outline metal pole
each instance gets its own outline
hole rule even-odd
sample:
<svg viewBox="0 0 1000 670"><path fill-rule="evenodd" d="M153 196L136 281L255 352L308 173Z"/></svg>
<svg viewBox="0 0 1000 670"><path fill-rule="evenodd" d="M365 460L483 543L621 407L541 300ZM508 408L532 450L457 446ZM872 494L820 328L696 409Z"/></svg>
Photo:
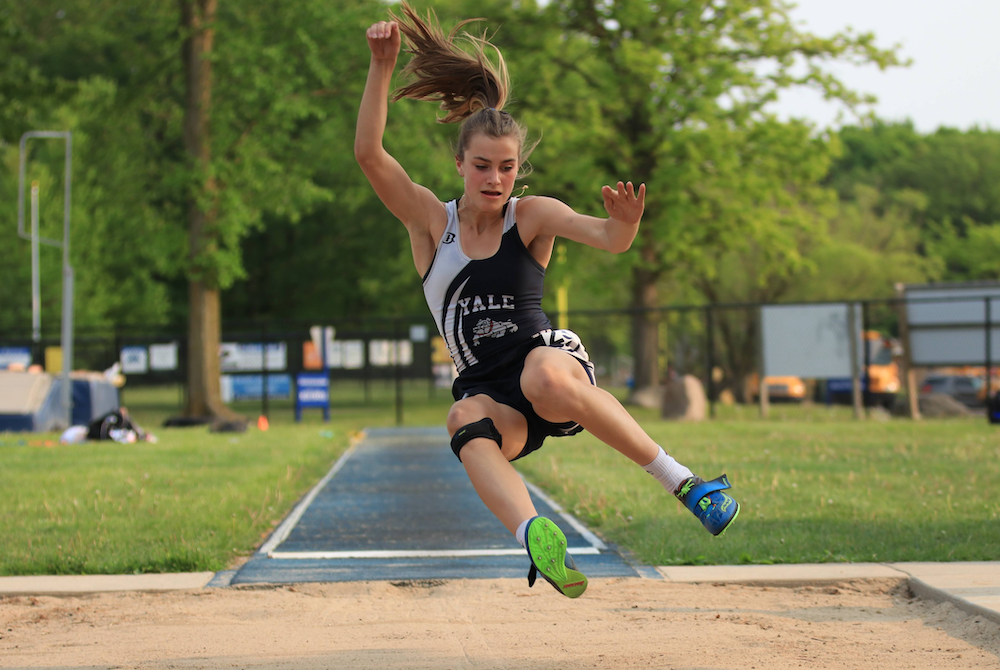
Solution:
<svg viewBox="0 0 1000 670"><path fill-rule="evenodd" d="M63 269L62 337L62 361L63 365L62 374L62 397L66 427L72 426L71 386L70 373L72 369L73 349L73 307L74 277L72 268L66 264Z"/></svg>
<svg viewBox="0 0 1000 670"><path fill-rule="evenodd" d="M36 349L38 349L41 338L40 300L39 218L38 207L39 186L37 181L33 181L31 187L31 253L32 275L32 337Z"/></svg>
<svg viewBox="0 0 1000 670"><path fill-rule="evenodd" d="M67 132L65 136L66 143L64 189L64 223L63 248L63 287L62 340L63 362L63 405L65 409L66 427L72 426L72 400L70 374L73 364L74 275L70 262L70 228L72 144L71 133Z"/></svg>
<svg viewBox="0 0 1000 670"><path fill-rule="evenodd" d="M992 347L991 336L992 321L991 308L991 301L990 297L984 298L985 306L985 382L985 398L988 418L990 412L991 372L992 364L991 351Z"/></svg>
<svg viewBox="0 0 1000 670"><path fill-rule="evenodd" d="M22 135L20 142L18 208L18 233L23 239L28 237L24 231L24 186L27 158L26 146L28 138L62 138L66 141L64 175L64 228L62 241L50 240L36 235L38 242L63 248L63 274L62 355L63 362L62 381L62 398L66 428L72 423L72 415L70 378L73 362L73 273L70 263L71 168L72 162L72 136L70 132L52 131L29 131Z"/></svg>

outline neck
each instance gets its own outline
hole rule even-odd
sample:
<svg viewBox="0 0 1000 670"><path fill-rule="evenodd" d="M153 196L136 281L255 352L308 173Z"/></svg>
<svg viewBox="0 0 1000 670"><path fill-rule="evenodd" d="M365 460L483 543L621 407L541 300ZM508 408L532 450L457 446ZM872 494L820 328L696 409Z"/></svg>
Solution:
<svg viewBox="0 0 1000 670"><path fill-rule="evenodd" d="M503 220L503 206L498 212L479 210L467 206L468 199L463 195L458 202L457 209L460 223L464 223L468 227L476 230L477 233L481 234Z"/></svg>

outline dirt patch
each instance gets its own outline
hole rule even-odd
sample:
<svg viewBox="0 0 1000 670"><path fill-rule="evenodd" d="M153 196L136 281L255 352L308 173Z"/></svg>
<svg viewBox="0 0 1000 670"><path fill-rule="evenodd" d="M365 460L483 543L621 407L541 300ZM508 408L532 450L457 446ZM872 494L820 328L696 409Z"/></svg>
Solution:
<svg viewBox="0 0 1000 670"><path fill-rule="evenodd" d="M253 589L232 588L160 593L110 593L79 597L17 597L0 599L0 667L145 668L380 668L435 669L494 668L554 670L558 668L784 669L801 667L839 670L912 668L930 670L1000 668L1000 625L948 605L914 599L903 581L861 581L792 588L731 585L694 585L635 579L596 579L582 599L566 600L542 582L529 590L522 579L313 584Z"/></svg>

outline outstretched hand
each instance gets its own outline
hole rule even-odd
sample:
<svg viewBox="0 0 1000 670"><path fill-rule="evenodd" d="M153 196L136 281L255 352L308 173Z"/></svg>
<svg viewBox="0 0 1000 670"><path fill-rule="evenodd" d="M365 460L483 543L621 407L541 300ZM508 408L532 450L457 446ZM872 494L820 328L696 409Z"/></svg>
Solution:
<svg viewBox="0 0 1000 670"><path fill-rule="evenodd" d="M616 189L606 185L602 189L605 208L610 217L627 224L637 224L640 220L644 210L645 184L641 184L636 192L631 181L625 184L619 180Z"/></svg>
<svg viewBox="0 0 1000 670"><path fill-rule="evenodd" d="M395 60L398 56L401 45L401 38L397 23L393 21L388 22L380 21L369 27L366 33L368 45L375 60Z"/></svg>

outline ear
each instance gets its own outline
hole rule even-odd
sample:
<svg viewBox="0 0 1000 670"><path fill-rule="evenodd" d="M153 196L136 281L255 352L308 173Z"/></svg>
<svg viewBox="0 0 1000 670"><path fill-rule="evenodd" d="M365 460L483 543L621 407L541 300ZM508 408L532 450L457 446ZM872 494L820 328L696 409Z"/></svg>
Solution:
<svg viewBox="0 0 1000 670"><path fill-rule="evenodd" d="M456 155L455 158L456 169L457 169L459 175L464 178L464 173L462 167L462 161L460 157Z"/></svg>

